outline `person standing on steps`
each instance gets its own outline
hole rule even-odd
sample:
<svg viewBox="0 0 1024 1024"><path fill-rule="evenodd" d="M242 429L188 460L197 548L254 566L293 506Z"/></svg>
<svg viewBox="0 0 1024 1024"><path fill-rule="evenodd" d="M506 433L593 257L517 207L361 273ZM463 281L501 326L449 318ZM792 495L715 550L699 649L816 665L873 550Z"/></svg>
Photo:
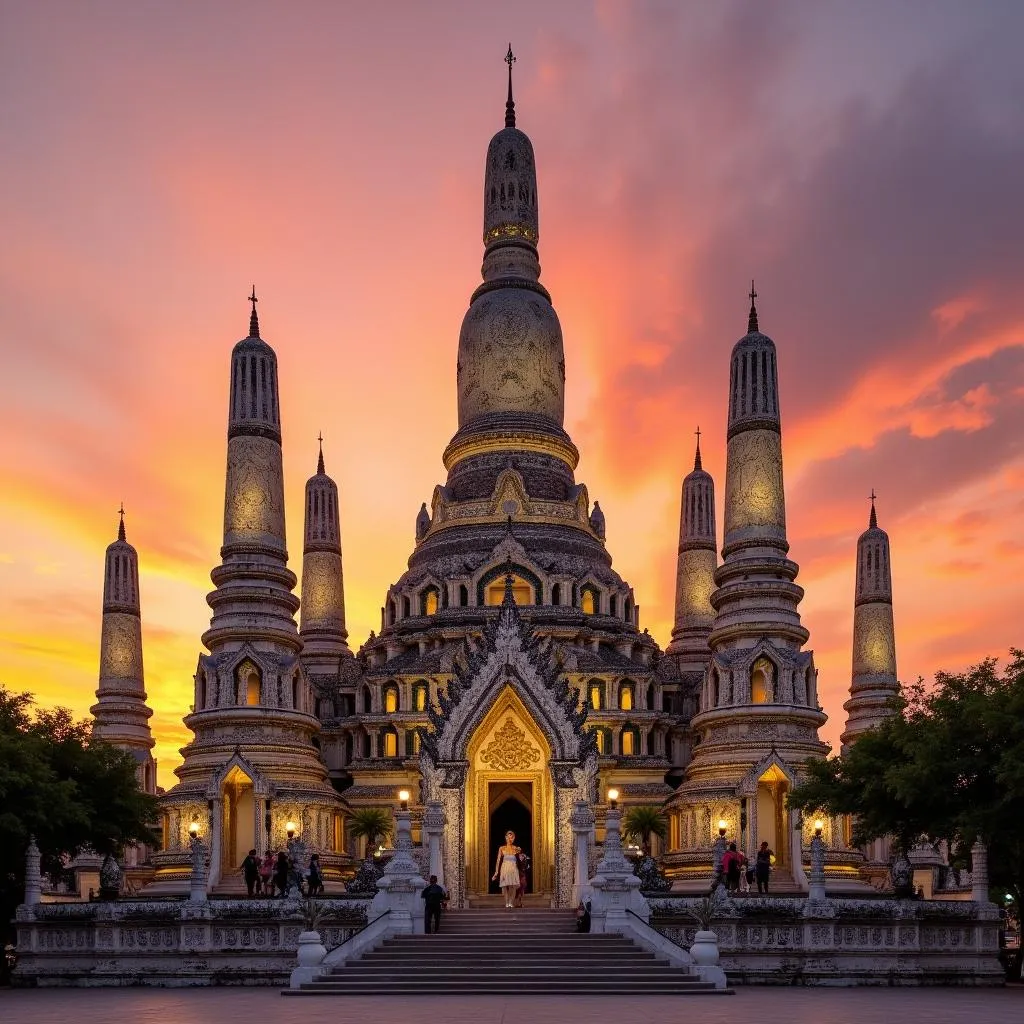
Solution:
<svg viewBox="0 0 1024 1024"><path fill-rule="evenodd" d="M518 863L518 855L521 851L519 847L514 844L515 832L507 831L505 835L505 844L499 848L495 870L492 880L497 880L504 894L506 909L513 909L515 895L520 883Z"/></svg>
<svg viewBox="0 0 1024 1024"><path fill-rule="evenodd" d="M432 920L434 925L433 930L435 934L439 931L442 907L448 898L448 893L438 882L436 875L430 875L429 884L421 891L421 898L425 901L424 934L430 934Z"/></svg>
<svg viewBox="0 0 1024 1024"><path fill-rule="evenodd" d="M248 892L248 897L253 897L254 893L259 881L260 863L255 849L251 849L241 865L241 869Z"/></svg>
<svg viewBox="0 0 1024 1024"><path fill-rule="evenodd" d="M517 856L517 867L519 875L519 883L516 892L514 903L515 908L522 908L528 882L527 873L530 867L530 856L520 849L520 851Z"/></svg>
<svg viewBox="0 0 1024 1024"><path fill-rule="evenodd" d="M756 855L755 872L759 894L769 894L769 879L773 854L766 840L762 842Z"/></svg>

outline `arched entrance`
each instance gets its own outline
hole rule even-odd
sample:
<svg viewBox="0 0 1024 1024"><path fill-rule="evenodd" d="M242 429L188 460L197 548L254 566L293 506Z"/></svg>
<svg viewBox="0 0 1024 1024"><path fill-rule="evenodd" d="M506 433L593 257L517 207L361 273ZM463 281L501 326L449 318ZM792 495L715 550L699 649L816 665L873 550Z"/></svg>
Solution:
<svg viewBox="0 0 1024 1024"><path fill-rule="evenodd" d="M498 851L504 843L506 831L515 832L515 844L532 858L533 833L532 812L532 784L520 782L513 783L491 782L489 786L489 810L490 816L488 861L492 870L497 861ZM498 882L492 879L489 884L489 891L496 894L501 891ZM527 892L533 892L532 870L527 873Z"/></svg>
<svg viewBox="0 0 1024 1024"><path fill-rule="evenodd" d="M468 893L498 892L497 884L491 880L499 846L503 843L505 830L516 832L516 844L531 855L532 865L528 882L528 892L550 891L553 857L554 829L554 810L550 769L550 749L547 739L516 693L507 685L474 733L467 750L468 768L465 797L467 887Z"/></svg>
<svg viewBox="0 0 1024 1024"><path fill-rule="evenodd" d="M221 808L222 814L221 877L228 877L239 868L251 848L257 848L255 801L252 779L237 765L232 766L223 782Z"/></svg>
<svg viewBox="0 0 1024 1024"><path fill-rule="evenodd" d="M789 790L789 783L785 774L778 766L773 764L759 777L757 787L757 834L752 845L756 851L761 842L767 841L771 850L775 853L778 866L786 866L790 858L788 832L786 827L787 809L786 802Z"/></svg>

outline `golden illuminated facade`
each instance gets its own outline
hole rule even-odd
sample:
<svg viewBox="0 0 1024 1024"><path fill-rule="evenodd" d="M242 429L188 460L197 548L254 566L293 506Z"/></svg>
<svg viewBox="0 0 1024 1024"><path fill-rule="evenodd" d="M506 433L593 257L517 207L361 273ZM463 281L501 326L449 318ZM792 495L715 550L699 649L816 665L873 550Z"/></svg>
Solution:
<svg viewBox="0 0 1024 1024"><path fill-rule="evenodd" d="M457 906L488 891L494 854L507 827L535 859L530 889L563 906L573 890L570 813L576 800L596 805L599 836L606 791L614 785L622 805L665 804L672 824L669 842L654 847L676 879L706 882L719 818L748 853L767 838L797 885L804 848L785 799L807 758L824 755L816 672L798 611L797 565L788 558L775 345L759 330L752 295L749 330L732 351L722 562L718 564L714 485L697 449L693 471L683 480L672 640L664 654L641 625L633 588L612 568L604 513L575 475L580 456L563 424L566 370L560 322L540 277L538 192L533 144L516 126L510 83L505 127L490 140L485 164L482 275L461 325L456 372L458 428L442 455L446 477L416 514L409 566L384 595L380 626L354 654L347 643L338 487L325 472L323 452L306 486L301 601L288 563L276 354L260 336L254 293L249 333L232 350L222 560L212 573L211 618L198 664L179 781L163 798L164 839L152 892L177 892L188 886L190 828L211 846L211 887L230 887L247 849L280 849L292 831L320 855L330 883L337 884L365 852L347 836L346 817L356 808L394 806L399 790L408 789L415 838L426 815L444 814L443 870ZM137 612L106 601L98 729L114 728L113 700L132 702L131 736L123 728L118 740L148 748ZM881 651L877 587L861 590L859 567L856 679L875 679ZM825 834L834 849L846 849L840 825L829 822Z"/></svg>

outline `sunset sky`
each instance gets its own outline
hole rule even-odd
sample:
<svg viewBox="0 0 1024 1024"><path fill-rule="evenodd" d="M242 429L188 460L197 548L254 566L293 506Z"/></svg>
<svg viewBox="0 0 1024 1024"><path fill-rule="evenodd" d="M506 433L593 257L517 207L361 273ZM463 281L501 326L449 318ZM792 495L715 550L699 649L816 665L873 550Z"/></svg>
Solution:
<svg viewBox="0 0 1024 1024"><path fill-rule="evenodd" d="M837 745L850 676L854 550L875 488L880 523L891 535L900 678L915 679L1024 646L1024 106L1024 4L920 2L559 3L65 2L34 0L0 10L0 445L0 683L86 713L97 685L103 558L124 500L128 538L140 552L146 672L162 785L172 785L187 712L221 534L230 348L248 329L247 293L255 281L263 336L279 355L291 568L301 570L302 492L323 430L327 468L340 487L348 623L354 650L379 623L379 608L413 548L415 513L445 475L439 456L456 427L455 364L460 321L479 278L485 146L504 121L505 46L514 47L517 115L537 150L542 274L564 327L568 428L582 455L577 477L601 503L616 569L634 586L644 625L663 646L670 634L680 478L691 468L695 427L722 506L729 350L745 329L749 280L756 278L761 326L778 344L790 542L829 721L824 738Z"/></svg>

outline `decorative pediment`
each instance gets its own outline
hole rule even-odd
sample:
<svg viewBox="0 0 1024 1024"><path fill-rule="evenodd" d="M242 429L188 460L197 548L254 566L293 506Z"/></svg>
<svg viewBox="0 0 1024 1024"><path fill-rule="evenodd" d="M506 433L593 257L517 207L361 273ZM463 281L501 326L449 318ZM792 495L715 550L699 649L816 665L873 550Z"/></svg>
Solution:
<svg viewBox="0 0 1024 1024"><path fill-rule="evenodd" d="M512 691L542 732L556 761L575 763L581 767L596 754L593 733L583 727L588 714L554 663L550 641L543 641L525 626L512 596L511 576L506 577L505 597L498 617L487 624L480 642L468 646L466 664L455 663L447 691L439 695L438 706L427 708L432 730L421 730L423 755L431 765L465 761L469 744L479 725L507 689Z"/></svg>
<svg viewBox="0 0 1024 1024"><path fill-rule="evenodd" d="M265 776L236 748L231 757L210 781L205 794L207 800L217 799L221 794L225 783L232 774L239 773L247 777L252 784L254 795L262 797L273 797L275 793L274 783Z"/></svg>
<svg viewBox="0 0 1024 1024"><path fill-rule="evenodd" d="M791 785L796 785L796 777L793 769L773 748L770 752L749 770L736 786L736 795L750 797L756 795L759 782L767 772L780 781L784 779Z"/></svg>
<svg viewBox="0 0 1024 1024"><path fill-rule="evenodd" d="M506 468L498 475L490 502L490 514L515 518L524 515L528 516L533 514L532 504L521 475L516 469Z"/></svg>

